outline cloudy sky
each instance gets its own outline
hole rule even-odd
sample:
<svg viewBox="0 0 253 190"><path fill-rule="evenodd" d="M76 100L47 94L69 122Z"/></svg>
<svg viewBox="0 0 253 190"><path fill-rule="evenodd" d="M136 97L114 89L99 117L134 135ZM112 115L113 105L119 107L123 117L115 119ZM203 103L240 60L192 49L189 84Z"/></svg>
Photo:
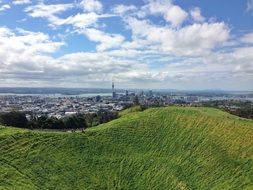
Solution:
<svg viewBox="0 0 253 190"><path fill-rule="evenodd" d="M183 89L187 90L212 89L235 90L253 90L253 0L149 0L29 0L0 0L0 86L53 87L96 87L109 88L113 79L119 88Z"/></svg>

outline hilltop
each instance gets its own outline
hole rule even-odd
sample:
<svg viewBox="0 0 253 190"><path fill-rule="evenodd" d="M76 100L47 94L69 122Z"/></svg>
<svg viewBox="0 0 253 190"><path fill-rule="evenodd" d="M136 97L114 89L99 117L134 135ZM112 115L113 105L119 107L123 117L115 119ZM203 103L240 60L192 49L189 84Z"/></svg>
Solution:
<svg viewBox="0 0 253 190"><path fill-rule="evenodd" d="M218 110L209 108L193 108L170 107L150 109L140 112L136 109L124 112L120 118L99 126L89 129L83 133L40 132L21 129L0 127L0 189L125 189L214 189L253 189L253 121L240 118Z"/></svg>

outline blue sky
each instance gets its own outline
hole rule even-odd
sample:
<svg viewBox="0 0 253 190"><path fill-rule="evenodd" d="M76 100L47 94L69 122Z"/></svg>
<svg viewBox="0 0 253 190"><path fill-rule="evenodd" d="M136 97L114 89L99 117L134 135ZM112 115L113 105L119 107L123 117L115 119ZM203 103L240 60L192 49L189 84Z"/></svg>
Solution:
<svg viewBox="0 0 253 190"><path fill-rule="evenodd" d="M109 88L113 79L119 88L172 89L195 90L208 89L241 90L253 90L253 0L235 0L231 1L219 0L137 0L114 0L110 1L106 0L24 0L0 0L0 86L65 87L100 87Z"/></svg>

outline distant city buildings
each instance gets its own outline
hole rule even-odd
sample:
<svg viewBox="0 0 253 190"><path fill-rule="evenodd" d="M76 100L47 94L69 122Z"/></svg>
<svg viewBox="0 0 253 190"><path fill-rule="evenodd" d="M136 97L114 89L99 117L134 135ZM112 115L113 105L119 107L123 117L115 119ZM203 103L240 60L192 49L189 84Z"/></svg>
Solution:
<svg viewBox="0 0 253 190"><path fill-rule="evenodd" d="M119 93L116 93L114 81L112 83L111 95L92 95L91 97L73 96L39 95L8 95L0 94L0 112L9 112L14 110L24 112L27 116L29 118L35 115L36 116L46 115L55 117L59 118L71 115L78 113L95 113L101 110L112 111L117 111L121 110L126 106L138 103L139 104L149 106L159 106L177 104L197 104L201 102L209 101L224 100L228 100L253 101L253 95L251 94L242 95L238 94L231 94L203 93L171 92L160 92L149 90L141 90L137 91L129 90L118 90Z"/></svg>
<svg viewBox="0 0 253 190"><path fill-rule="evenodd" d="M149 90L148 94L151 98L153 95L153 91L151 90Z"/></svg>

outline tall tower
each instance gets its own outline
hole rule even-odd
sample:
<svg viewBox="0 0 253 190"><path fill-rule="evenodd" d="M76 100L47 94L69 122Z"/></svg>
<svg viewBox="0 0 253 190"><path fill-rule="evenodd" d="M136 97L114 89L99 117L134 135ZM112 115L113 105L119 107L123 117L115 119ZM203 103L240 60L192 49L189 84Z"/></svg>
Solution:
<svg viewBox="0 0 253 190"><path fill-rule="evenodd" d="M114 82L112 82L112 94L114 91Z"/></svg>
<svg viewBox="0 0 253 190"><path fill-rule="evenodd" d="M114 87L114 82L112 82L112 98L116 98L116 93Z"/></svg>

